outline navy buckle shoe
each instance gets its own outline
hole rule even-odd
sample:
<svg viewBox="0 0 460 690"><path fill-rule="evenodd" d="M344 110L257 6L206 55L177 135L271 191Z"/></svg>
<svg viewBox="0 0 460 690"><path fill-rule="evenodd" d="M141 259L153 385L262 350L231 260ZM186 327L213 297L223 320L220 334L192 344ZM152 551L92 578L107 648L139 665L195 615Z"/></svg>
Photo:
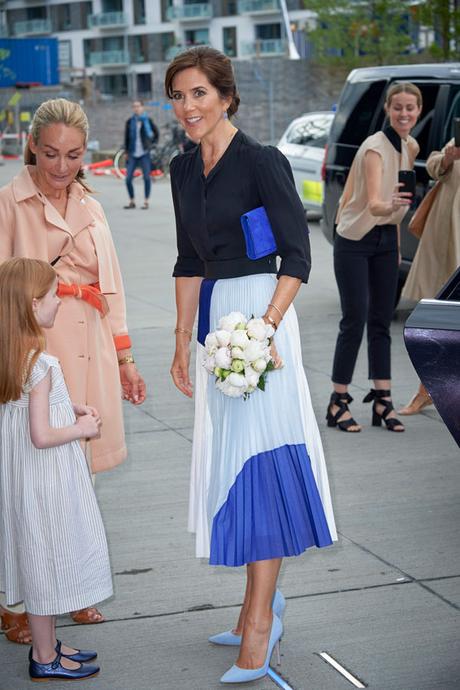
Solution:
<svg viewBox="0 0 460 690"><path fill-rule="evenodd" d="M76 669L68 669L62 666L61 661L61 654L58 653L56 657L52 662L45 664L41 664L37 662L32 658L30 659L29 670L29 674L32 681L41 682L56 680L83 680L97 675L101 669L95 665L89 665L85 666L81 665Z"/></svg>
<svg viewBox="0 0 460 690"><path fill-rule="evenodd" d="M63 657L76 662L82 663L86 663L97 658L97 652L92 650L76 650L76 653L67 655L62 652L61 648L62 642L58 639L55 649L56 653L61 655ZM32 661L32 646L29 651L29 661Z"/></svg>

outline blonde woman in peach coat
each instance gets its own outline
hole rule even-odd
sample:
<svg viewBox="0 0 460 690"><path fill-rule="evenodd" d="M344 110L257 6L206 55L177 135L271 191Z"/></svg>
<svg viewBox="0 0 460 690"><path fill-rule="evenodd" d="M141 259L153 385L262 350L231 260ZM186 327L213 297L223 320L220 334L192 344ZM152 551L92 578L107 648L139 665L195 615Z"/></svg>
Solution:
<svg viewBox="0 0 460 690"><path fill-rule="evenodd" d="M423 233L402 293L403 298L413 301L433 298L460 264L460 147L455 147L455 140L451 139L441 151L433 151L427 160L426 167L429 174L440 186L435 199L426 220ZM417 414L432 403L431 397L421 382L419 388L407 405L398 411L403 416Z"/></svg>
<svg viewBox="0 0 460 690"><path fill-rule="evenodd" d="M43 103L35 113L25 154L25 165L19 175L0 191L0 261L16 256L40 259L50 262L57 272L62 305L54 326L47 334L47 351L59 358L72 399L93 407L98 411L103 423L100 438L85 443L85 451L92 474L106 470L121 463L126 456L121 400L123 398L137 405L145 400L145 385L135 366L126 322L124 293L119 265L110 231L101 204L88 194L89 189L83 181L81 169L88 138L88 120L80 106L64 99L53 99ZM0 615L7 638L17 643L31 643L26 616L16 607L8 608L3 600ZM98 623L105 619L95 607L76 612L72 616L77 623Z"/></svg>

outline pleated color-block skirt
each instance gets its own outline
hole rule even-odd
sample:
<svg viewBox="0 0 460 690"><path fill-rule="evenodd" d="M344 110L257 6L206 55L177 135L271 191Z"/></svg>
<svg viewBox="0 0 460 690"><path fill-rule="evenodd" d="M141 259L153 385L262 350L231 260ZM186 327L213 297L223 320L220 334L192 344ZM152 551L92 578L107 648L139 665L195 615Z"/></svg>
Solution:
<svg viewBox="0 0 460 690"><path fill-rule="evenodd" d="M247 318L264 314L276 287L276 278L268 273L237 278L203 281L200 296L195 396L195 417L189 513L189 531L196 533L196 556L209 558L210 565L240 566L254 561L298 555L312 546L325 547L337 539L327 473L320 435L312 407L308 386L302 363L299 328L294 307L289 308L276 333L275 340L278 351L284 362L284 368L268 372L265 391L255 390L248 399L228 397L215 387L215 378L204 369L204 341L208 332L216 330L219 319L233 311L242 312Z"/></svg>

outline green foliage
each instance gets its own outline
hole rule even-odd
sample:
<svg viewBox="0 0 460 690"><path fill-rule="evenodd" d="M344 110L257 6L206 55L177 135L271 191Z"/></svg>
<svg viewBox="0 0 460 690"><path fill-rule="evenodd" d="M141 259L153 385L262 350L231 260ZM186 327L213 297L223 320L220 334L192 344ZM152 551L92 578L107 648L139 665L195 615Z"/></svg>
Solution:
<svg viewBox="0 0 460 690"><path fill-rule="evenodd" d="M424 4L417 6L415 12L415 16L419 22L437 32L439 36L439 43L433 43L430 47L430 52L435 58L447 61L451 60L460 59L460 4L459 0L426 0Z"/></svg>
<svg viewBox="0 0 460 690"><path fill-rule="evenodd" d="M385 64L394 63L402 53L409 48L411 41L408 31L409 0L372 0L357 2L350 0L305 0L305 8L315 12L317 16L316 27L309 30L308 34L314 45L317 61L329 64L340 64L349 67L362 66L366 64Z"/></svg>

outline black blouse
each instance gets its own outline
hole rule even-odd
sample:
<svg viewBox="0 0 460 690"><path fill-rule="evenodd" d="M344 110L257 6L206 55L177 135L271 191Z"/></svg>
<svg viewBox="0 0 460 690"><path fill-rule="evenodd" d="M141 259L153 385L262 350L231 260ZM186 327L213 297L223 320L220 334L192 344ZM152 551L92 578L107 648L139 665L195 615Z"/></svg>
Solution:
<svg viewBox="0 0 460 690"><path fill-rule="evenodd" d="M177 232L178 258L172 275L176 277L203 276L209 278L228 278L257 273L277 273L275 256L250 261L247 257L240 217L248 211L261 206L265 207L276 239L277 253L281 258L278 274L296 277L307 283L311 265L309 237L304 209L296 191L290 164L282 153L275 147L263 146L238 130L225 152L208 175L204 176L200 147L174 158L171 165L171 180Z"/></svg>

